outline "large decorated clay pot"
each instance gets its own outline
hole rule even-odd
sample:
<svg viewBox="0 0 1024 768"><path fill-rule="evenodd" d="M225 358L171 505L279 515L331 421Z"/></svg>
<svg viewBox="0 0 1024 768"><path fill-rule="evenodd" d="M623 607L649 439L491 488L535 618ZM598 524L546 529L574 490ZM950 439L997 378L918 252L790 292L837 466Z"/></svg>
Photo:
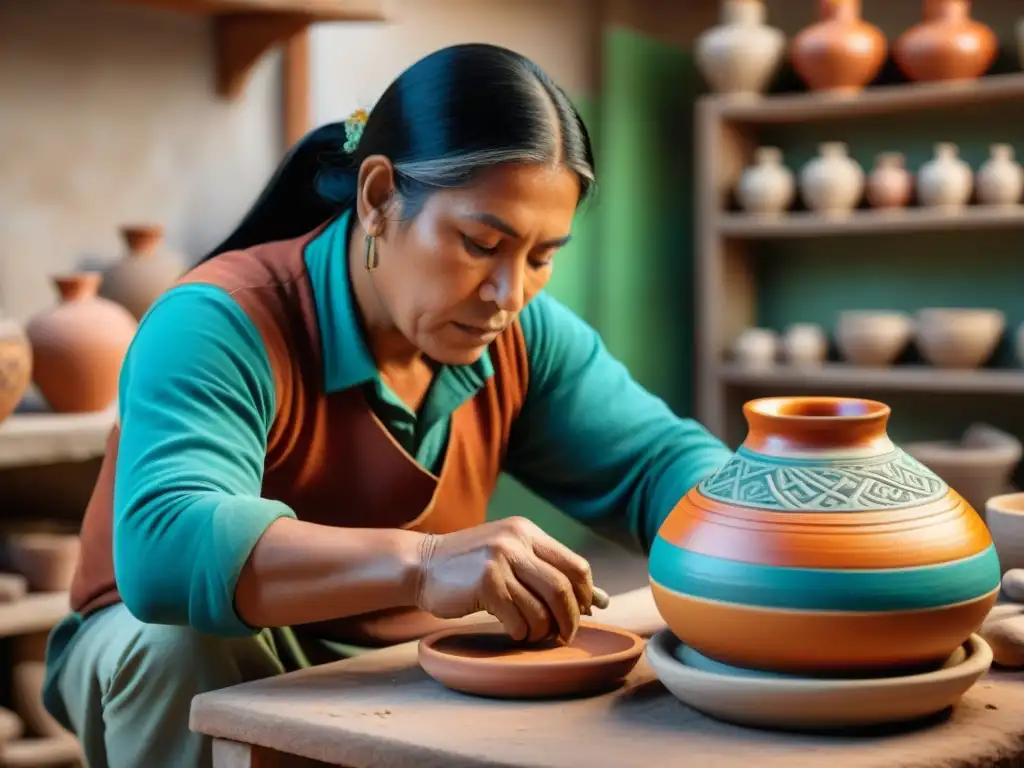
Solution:
<svg viewBox="0 0 1024 768"><path fill-rule="evenodd" d="M53 278L62 299L59 305L35 315L27 325L27 333L33 349L34 361L33 379L41 393L55 412L93 412L105 409L116 400L121 365L137 328L137 322L127 310L115 302L99 297L97 293L102 277L99 273L74 273Z"/></svg>
<svg viewBox="0 0 1024 768"><path fill-rule="evenodd" d="M139 321L155 300L178 281L185 269L180 257L166 249L163 244L164 236L163 228L157 225L122 226L121 233L126 245L126 253L123 259L104 271L99 294L124 306Z"/></svg>
<svg viewBox="0 0 1024 768"><path fill-rule="evenodd" d="M663 523L650 553L650 580L656 605L669 628L684 644L705 657L732 667L803 675L862 674L882 675L941 664L978 629L998 597L1000 568L993 542L981 516L939 477L891 442L886 429L890 408L881 402L850 398L782 397L754 400L743 406L749 433L732 460L689 492Z"/></svg>

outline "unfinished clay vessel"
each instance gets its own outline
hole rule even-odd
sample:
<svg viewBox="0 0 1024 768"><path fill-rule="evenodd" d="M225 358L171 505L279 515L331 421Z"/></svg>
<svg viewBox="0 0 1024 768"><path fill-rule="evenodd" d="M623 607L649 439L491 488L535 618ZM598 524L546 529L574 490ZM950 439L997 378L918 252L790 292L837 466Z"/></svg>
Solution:
<svg viewBox="0 0 1024 768"><path fill-rule="evenodd" d="M830 216L849 214L859 203L864 192L865 180L863 169L849 154L847 144L840 142L824 142L819 145L818 156L807 162L800 171L800 191L806 206L814 212Z"/></svg>
<svg viewBox="0 0 1024 768"><path fill-rule="evenodd" d="M754 163L746 168L741 175L736 191L737 200L745 212L756 215L767 216L777 216L788 210L795 196L795 182L792 172L782 164L782 151L776 147L759 147L755 152Z"/></svg>
<svg viewBox="0 0 1024 768"><path fill-rule="evenodd" d="M985 504L986 521L998 552L1001 566L1004 572L1014 569L1024 568L1024 492L1010 492L992 497Z"/></svg>
<svg viewBox="0 0 1024 768"><path fill-rule="evenodd" d="M783 333L781 344L784 358L791 365L802 367L821 365L825 361L828 351L828 338L821 326L814 323L795 323L788 326Z"/></svg>
<svg viewBox="0 0 1024 768"><path fill-rule="evenodd" d="M21 326L12 320L0 318L0 424L13 412L24 395L31 381L32 363L31 347Z"/></svg>
<svg viewBox="0 0 1024 768"><path fill-rule="evenodd" d="M866 200L872 208L883 210L903 209L910 201L913 190L913 177L906 167L905 156L897 152L889 152L878 155L873 169L868 177L866 185Z"/></svg>
<svg viewBox="0 0 1024 768"><path fill-rule="evenodd" d="M984 205L1007 207L1014 207L1018 205L1024 192L1024 169L1015 159L1014 147L1008 143L991 144L989 157L980 167L976 176L976 185L978 202Z"/></svg>
<svg viewBox="0 0 1024 768"><path fill-rule="evenodd" d="M861 0L819 0L819 21L800 32L790 43L790 57L795 70L811 90L827 92L839 95L856 95L875 78L885 61L887 50L887 41L881 30L861 19Z"/></svg>
<svg viewBox="0 0 1024 768"><path fill-rule="evenodd" d="M184 271L182 260L163 246L164 235L163 228L157 225L124 226L121 231L127 250L124 258L104 272L99 294L125 307L136 319L141 320L146 311L158 297L175 284Z"/></svg>
<svg viewBox="0 0 1024 768"><path fill-rule="evenodd" d="M902 312L869 310L844 310L839 314L836 326L836 343L841 356L847 362L862 366L884 366L892 364L908 345L913 331L912 317Z"/></svg>
<svg viewBox="0 0 1024 768"><path fill-rule="evenodd" d="M938 476L892 443L885 430L891 409L879 401L833 397L778 397L750 401L743 406L749 433L731 461L686 494L662 525L650 552L650 580L655 601L669 628L684 644L708 659L737 668L798 674L882 674L941 666L979 627L999 592L1000 567L991 537L980 516Z"/></svg>
<svg viewBox="0 0 1024 768"><path fill-rule="evenodd" d="M53 278L62 300L57 307L42 312L33 317L26 328L34 353L34 381L51 408L58 412L90 412L103 410L113 403L117 395L119 373L124 357L137 329L137 321L124 307L96 295L102 277L97 273L76 273Z"/></svg>
<svg viewBox="0 0 1024 768"><path fill-rule="evenodd" d="M465 693L494 698L544 698L604 692L621 685L643 653L644 639L624 629L583 621L571 645L563 645L556 640L528 643L511 639L498 623L489 623L443 630L422 639L418 647L418 661L426 673L447 687Z"/></svg>
<svg viewBox="0 0 1024 768"><path fill-rule="evenodd" d="M1005 314L998 309L948 308L940 307L919 309L915 314L915 343L923 358L932 365L943 368L970 369L982 365L992 356L1005 328Z"/></svg>
<svg viewBox="0 0 1024 768"><path fill-rule="evenodd" d="M776 362L779 352L779 340L778 335L774 330L763 328L746 328L739 335L732 345L732 356L736 363L745 367L754 368L766 368L772 366Z"/></svg>
<svg viewBox="0 0 1024 768"><path fill-rule="evenodd" d="M717 93L743 97L757 96L765 91L777 69L784 51L785 39L781 32L765 23L766 11L762 0L723 0L721 7L721 23L700 35L695 43L695 56L700 71L711 87Z"/></svg>
<svg viewBox="0 0 1024 768"><path fill-rule="evenodd" d="M977 79L991 67L998 52L998 41L994 32L987 26L971 18L971 3L967 0L925 0L922 22L910 28L899 37L894 47L894 56L899 67L911 81L960 81Z"/></svg>
<svg viewBox="0 0 1024 768"><path fill-rule="evenodd" d="M970 200L973 190L974 179L971 167L959 157L959 150L956 144L948 142L940 142L935 145L933 158L922 165L918 172L917 181L918 200L922 206L941 209L952 212L962 209Z"/></svg>

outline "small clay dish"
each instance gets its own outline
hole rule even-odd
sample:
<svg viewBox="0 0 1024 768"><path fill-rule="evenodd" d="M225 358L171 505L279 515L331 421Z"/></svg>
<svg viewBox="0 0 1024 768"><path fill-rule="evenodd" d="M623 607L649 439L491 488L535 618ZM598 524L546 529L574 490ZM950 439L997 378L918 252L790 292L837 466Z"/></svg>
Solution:
<svg viewBox="0 0 1024 768"><path fill-rule="evenodd" d="M644 639L626 630L582 621L572 645L563 645L556 640L528 644L510 638L496 622L443 630L421 639L418 648L419 663L426 673L446 687L464 693L492 698L521 699L579 696L605 692L620 686L639 660L645 645Z"/></svg>
<svg viewBox="0 0 1024 768"><path fill-rule="evenodd" d="M735 669L703 657L682 645L669 630L662 630L648 642L645 658L659 679L674 696L689 706L713 718L745 726L802 732L859 729L918 721L949 709L988 671L993 660L992 649L979 635L974 634L939 668L917 673L884 677L841 678L813 678Z"/></svg>

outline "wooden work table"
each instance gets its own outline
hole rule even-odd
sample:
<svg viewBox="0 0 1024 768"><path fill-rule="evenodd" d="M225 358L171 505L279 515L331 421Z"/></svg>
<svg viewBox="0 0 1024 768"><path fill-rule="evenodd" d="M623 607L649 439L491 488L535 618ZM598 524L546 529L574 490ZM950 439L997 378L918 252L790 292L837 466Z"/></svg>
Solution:
<svg viewBox="0 0 1024 768"><path fill-rule="evenodd" d="M747 729L716 722L679 703L658 681L642 659L622 690L591 698L542 702L495 701L466 696L443 689L417 666L415 644L406 644L344 661L198 696L192 707L192 729L216 737L215 768L345 766L352 768L479 768L506 767L567 768L640 765L646 768L781 768L862 767L939 768L1024 765L1024 673L992 672L971 690L949 718L912 731L857 737L791 735ZM648 608L629 616L615 616L613 607L600 620L648 633L659 624Z"/></svg>

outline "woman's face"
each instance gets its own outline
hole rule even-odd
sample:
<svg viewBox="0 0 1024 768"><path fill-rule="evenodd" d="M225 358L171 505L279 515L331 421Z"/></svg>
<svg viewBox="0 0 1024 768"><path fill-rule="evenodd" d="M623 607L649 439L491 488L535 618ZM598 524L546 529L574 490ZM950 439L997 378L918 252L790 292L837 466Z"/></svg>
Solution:
<svg viewBox="0 0 1024 768"><path fill-rule="evenodd" d="M369 276L393 324L412 344L430 358L444 364L461 365L475 362L499 333L513 322L521 310L548 282L556 253L567 241L580 192L577 176L569 169L539 165L505 165L481 173L469 187L432 193L412 221L400 222L401 214L385 213L387 221L377 243L380 262Z"/></svg>

